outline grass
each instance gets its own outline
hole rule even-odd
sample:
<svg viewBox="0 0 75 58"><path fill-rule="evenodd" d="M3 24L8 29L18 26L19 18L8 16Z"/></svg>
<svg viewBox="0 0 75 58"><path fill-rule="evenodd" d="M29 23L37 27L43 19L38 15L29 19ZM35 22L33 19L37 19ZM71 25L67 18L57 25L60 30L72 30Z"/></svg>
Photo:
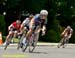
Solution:
<svg viewBox="0 0 75 58"><path fill-rule="evenodd" d="M13 39L14 43L18 43L19 41L19 39L17 38L15 38Z"/></svg>

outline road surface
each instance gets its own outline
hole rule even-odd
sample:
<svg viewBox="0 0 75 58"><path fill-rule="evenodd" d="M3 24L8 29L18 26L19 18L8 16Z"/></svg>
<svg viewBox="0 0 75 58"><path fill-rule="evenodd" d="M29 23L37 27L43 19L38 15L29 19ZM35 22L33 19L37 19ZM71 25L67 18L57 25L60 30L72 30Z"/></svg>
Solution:
<svg viewBox="0 0 75 58"><path fill-rule="evenodd" d="M22 52L21 49L19 50L16 49L16 46L10 46L6 49L8 50L4 50L4 47L0 46L0 58L75 58L75 46L74 45L72 46L68 46L65 48L57 48L57 46L37 46L33 53L29 53L27 49L26 52Z"/></svg>

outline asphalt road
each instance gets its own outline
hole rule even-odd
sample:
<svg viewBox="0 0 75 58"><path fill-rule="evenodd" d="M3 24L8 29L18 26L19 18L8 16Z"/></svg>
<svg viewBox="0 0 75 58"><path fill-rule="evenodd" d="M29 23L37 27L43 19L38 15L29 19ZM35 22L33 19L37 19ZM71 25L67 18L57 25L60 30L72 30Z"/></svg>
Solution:
<svg viewBox="0 0 75 58"><path fill-rule="evenodd" d="M19 50L16 49L16 46L10 46L6 49L8 50L4 50L4 47L0 47L0 58L75 58L75 46L68 46L65 48L58 48L55 46L37 46L33 53L29 53L28 50L26 52L22 52L21 49Z"/></svg>

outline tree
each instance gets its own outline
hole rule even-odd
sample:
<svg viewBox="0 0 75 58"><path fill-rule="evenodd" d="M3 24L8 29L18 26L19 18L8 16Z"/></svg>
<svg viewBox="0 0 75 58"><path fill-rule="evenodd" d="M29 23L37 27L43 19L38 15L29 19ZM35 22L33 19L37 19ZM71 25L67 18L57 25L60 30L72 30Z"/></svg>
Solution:
<svg viewBox="0 0 75 58"><path fill-rule="evenodd" d="M1 31L4 36L5 34L5 28L6 30L5 23L4 16L2 15L0 15L0 33Z"/></svg>
<svg viewBox="0 0 75 58"><path fill-rule="evenodd" d="M8 21L9 19L10 23L15 20L16 20L17 16L20 16L18 15L23 13L21 12L26 13L31 13L35 14L40 12L41 9L45 9L48 10L49 14L48 17L47 32L46 36L45 36L41 38L45 38L40 40L47 41L58 42L60 39L60 34L63 30L63 27L66 27L67 25L71 25L74 30L74 24L72 23L75 23L75 0L8 0L7 3L7 7L6 5L7 10L6 21ZM24 20L25 16L22 16L21 14L21 19ZM9 24L8 22L7 27ZM74 38L75 36L71 37ZM48 40L45 39L46 37L47 39Z"/></svg>

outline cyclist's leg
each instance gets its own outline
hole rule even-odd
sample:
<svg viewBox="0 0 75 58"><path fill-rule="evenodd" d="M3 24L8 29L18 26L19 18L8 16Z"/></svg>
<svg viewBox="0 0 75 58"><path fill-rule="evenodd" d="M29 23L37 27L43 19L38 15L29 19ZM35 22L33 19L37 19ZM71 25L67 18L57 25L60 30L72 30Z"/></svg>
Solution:
<svg viewBox="0 0 75 58"><path fill-rule="evenodd" d="M34 39L37 39L38 41L39 34L41 30L40 26L37 26L34 33L35 34Z"/></svg>
<svg viewBox="0 0 75 58"><path fill-rule="evenodd" d="M29 29L26 35L26 39L30 38L30 37L32 34L34 30L35 26L36 25L31 24L29 27Z"/></svg>
<svg viewBox="0 0 75 58"><path fill-rule="evenodd" d="M32 46L36 46L39 36L40 31L40 29L41 31L40 26L36 26L36 28L34 30L34 34Z"/></svg>
<svg viewBox="0 0 75 58"><path fill-rule="evenodd" d="M69 42L69 37L66 42L67 45Z"/></svg>
<svg viewBox="0 0 75 58"><path fill-rule="evenodd" d="M59 49L63 44L63 42L64 38L62 38L59 43L60 43L58 46Z"/></svg>
<svg viewBox="0 0 75 58"><path fill-rule="evenodd" d="M13 38L16 38L18 34L18 31L16 30L15 29Z"/></svg>
<svg viewBox="0 0 75 58"><path fill-rule="evenodd" d="M13 31L9 31L9 33L6 38L6 41L9 41L11 35L12 36L14 34Z"/></svg>
<svg viewBox="0 0 75 58"><path fill-rule="evenodd" d="M27 41L28 39L31 35L33 30L29 29L30 30L26 33L22 35L26 35L25 36L24 38L21 38L21 43L25 45L26 45L25 41L26 43L26 39Z"/></svg>
<svg viewBox="0 0 75 58"><path fill-rule="evenodd" d="M67 43L67 38L65 36L63 42L62 47L65 48L65 44Z"/></svg>
<svg viewBox="0 0 75 58"><path fill-rule="evenodd" d="M63 47L64 49L67 43L68 45L69 40L68 36L67 39L66 37L64 43Z"/></svg>
<svg viewBox="0 0 75 58"><path fill-rule="evenodd" d="M23 27L25 28L21 29L20 33L21 35L18 45L19 44L22 48L23 44L26 45L26 37L25 37L28 30L27 27Z"/></svg>
<svg viewBox="0 0 75 58"><path fill-rule="evenodd" d="M17 33L18 34L16 30L15 31L14 29L13 34L11 42L13 43L13 39L17 37Z"/></svg>
<svg viewBox="0 0 75 58"><path fill-rule="evenodd" d="M29 24L28 28L29 27L28 33L27 31L25 38L27 40L29 40L29 39L33 32L35 26L33 25L35 24Z"/></svg>

